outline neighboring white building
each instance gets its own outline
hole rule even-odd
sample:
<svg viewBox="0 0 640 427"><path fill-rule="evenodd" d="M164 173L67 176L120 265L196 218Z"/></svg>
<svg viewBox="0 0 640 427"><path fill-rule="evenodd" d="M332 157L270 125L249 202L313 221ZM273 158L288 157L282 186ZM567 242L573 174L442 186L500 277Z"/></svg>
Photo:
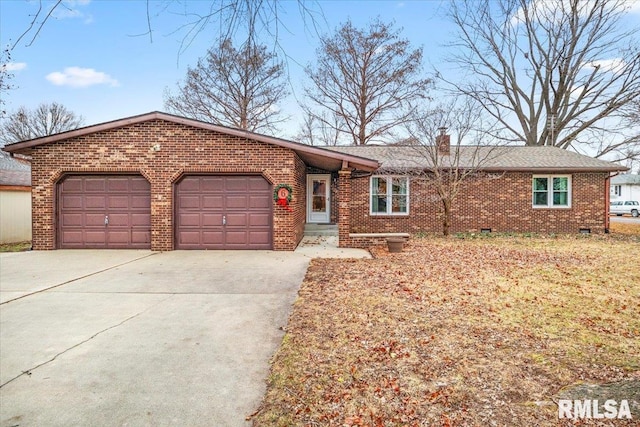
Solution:
<svg viewBox="0 0 640 427"><path fill-rule="evenodd" d="M32 240L31 190L31 170L29 161L14 158L0 149L0 243L12 243Z"/></svg>
<svg viewBox="0 0 640 427"><path fill-rule="evenodd" d="M640 175L636 174L624 174L622 175L618 175L612 178L610 182L611 200L631 200L640 201Z"/></svg>

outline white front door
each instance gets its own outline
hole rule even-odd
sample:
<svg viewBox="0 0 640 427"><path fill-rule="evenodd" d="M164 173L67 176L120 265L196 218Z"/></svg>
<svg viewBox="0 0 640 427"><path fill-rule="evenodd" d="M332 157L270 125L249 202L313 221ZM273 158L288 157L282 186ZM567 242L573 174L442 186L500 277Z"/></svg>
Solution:
<svg viewBox="0 0 640 427"><path fill-rule="evenodd" d="M307 175L307 223L330 223L330 190L331 174L314 174L312 175Z"/></svg>

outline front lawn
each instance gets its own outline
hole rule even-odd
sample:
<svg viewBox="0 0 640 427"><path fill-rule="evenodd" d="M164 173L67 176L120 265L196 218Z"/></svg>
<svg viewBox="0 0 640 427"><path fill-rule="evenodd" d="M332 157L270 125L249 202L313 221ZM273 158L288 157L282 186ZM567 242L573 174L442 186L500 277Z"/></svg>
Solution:
<svg viewBox="0 0 640 427"><path fill-rule="evenodd" d="M281 347L274 359L265 401L253 420L256 426L524 426L575 425L559 418L555 402L560 392L582 382L598 384L620 381L640 394L640 243L635 239L618 240L603 236L550 238L501 237L485 238L425 238L412 240L403 254L391 254L379 249L374 260L313 260L303 283ZM609 425L636 425L639 415L634 408L633 421L613 420Z"/></svg>

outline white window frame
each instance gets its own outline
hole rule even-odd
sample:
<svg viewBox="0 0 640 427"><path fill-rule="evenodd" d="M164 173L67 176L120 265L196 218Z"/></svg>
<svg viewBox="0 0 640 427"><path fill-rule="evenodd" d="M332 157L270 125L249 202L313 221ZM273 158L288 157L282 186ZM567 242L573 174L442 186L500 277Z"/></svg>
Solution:
<svg viewBox="0 0 640 427"><path fill-rule="evenodd" d="M369 194L369 205L370 209L369 212L371 216L408 216L410 212L410 180L408 176L394 175L374 175L370 177ZM392 197L393 199L392 182L393 179L406 179L406 212L392 212ZM380 179L385 179L387 183L387 189L386 202L387 212L373 212L373 181L375 178Z"/></svg>
<svg viewBox="0 0 640 427"><path fill-rule="evenodd" d="M533 175L531 189L531 201L533 209L570 209L572 205L572 175L556 175L552 174L550 175ZM567 178L567 205L553 205L553 178ZM547 205L539 205L535 204L535 180L538 178L547 178Z"/></svg>
<svg viewBox="0 0 640 427"><path fill-rule="evenodd" d="M622 185L614 185L614 195L620 197L622 195L621 186Z"/></svg>

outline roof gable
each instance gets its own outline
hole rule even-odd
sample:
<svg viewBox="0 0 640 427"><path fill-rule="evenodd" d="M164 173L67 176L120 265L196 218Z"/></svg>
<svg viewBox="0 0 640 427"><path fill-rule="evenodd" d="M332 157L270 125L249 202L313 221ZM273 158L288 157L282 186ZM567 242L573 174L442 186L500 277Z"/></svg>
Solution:
<svg viewBox="0 0 640 427"><path fill-rule="evenodd" d="M85 127L52 135L11 144L4 147L7 152L19 153L28 149L91 134L123 127L154 120L161 120L201 129L208 130L261 142L290 149L296 152L303 161L309 165L329 170L339 170L345 162L351 167L372 172L379 167L379 163L374 160L347 153L342 153L318 147L311 146L283 139L251 132L244 130L217 125L160 112L149 113Z"/></svg>

